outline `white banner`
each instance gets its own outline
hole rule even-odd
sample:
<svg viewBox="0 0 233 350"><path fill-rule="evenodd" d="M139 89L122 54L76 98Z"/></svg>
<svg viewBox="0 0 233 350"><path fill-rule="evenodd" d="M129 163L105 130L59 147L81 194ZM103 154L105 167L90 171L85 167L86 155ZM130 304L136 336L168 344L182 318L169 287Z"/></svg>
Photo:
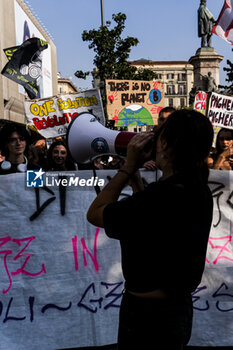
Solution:
<svg viewBox="0 0 233 350"><path fill-rule="evenodd" d="M53 138L67 133L68 126L72 119L82 112L89 112L95 115L95 116L101 124L105 125L105 118L100 93L98 89L93 89L74 94L67 94L56 96L46 99L42 99L24 102L27 125L35 129L45 138Z"/></svg>
<svg viewBox="0 0 233 350"><path fill-rule="evenodd" d="M116 171L97 171L96 181L92 182L93 171L79 171L71 174L80 178L71 188L52 186L52 181L47 183L47 188L26 188L26 174L15 174L0 176L0 210L1 214L0 227L0 312L1 334L0 350L51 350L61 348L99 346L116 343L117 337L119 307L124 283L121 270L119 241L107 238L103 230L89 224L86 219L86 212L96 195L98 185L103 186ZM194 318L193 333L190 344L197 346L229 346L233 344L233 249L232 244L233 176L231 171L211 171L210 186L214 199L214 218L209 243L206 267L202 283L193 295L194 307ZM155 180L155 172L142 171L142 176L149 183ZM121 198L130 194L128 186L122 193ZM67 172L66 176L70 176L71 172Z"/></svg>

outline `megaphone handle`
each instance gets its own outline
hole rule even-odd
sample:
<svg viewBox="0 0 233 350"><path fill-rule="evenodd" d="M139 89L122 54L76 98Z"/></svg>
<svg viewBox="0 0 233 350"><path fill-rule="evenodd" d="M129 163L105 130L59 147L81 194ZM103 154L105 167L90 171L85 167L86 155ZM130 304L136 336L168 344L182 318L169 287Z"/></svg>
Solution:
<svg viewBox="0 0 233 350"><path fill-rule="evenodd" d="M137 133L131 132L120 132L117 136L115 142L115 150L117 154L122 156L126 156L127 150L127 146L129 142Z"/></svg>

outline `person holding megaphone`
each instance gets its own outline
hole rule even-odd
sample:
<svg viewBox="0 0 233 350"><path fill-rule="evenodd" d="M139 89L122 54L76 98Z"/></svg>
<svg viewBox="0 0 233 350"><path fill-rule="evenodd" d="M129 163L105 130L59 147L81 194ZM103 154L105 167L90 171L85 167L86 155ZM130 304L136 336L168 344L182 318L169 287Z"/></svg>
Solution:
<svg viewBox="0 0 233 350"><path fill-rule="evenodd" d="M156 133L143 133L135 135L128 144L126 161L119 171L98 195L89 208L87 215L88 221L96 226L104 228L108 237L121 241L122 267L125 283L120 310L118 337L118 350L129 349L136 347L146 349L183 349L190 339L192 324L192 302L191 293L195 291L201 280L204 268L208 240L212 219L213 203L211 193L207 185L208 177L208 167L206 161L212 144L213 134L212 126L209 120L199 112L190 110L180 110L171 114L166 121ZM158 182L152 183L145 188L138 186L138 191L125 200L118 201L120 194L126 183L131 182L135 179L135 174L143 163L149 159L154 159L158 168L162 170L163 176Z"/></svg>

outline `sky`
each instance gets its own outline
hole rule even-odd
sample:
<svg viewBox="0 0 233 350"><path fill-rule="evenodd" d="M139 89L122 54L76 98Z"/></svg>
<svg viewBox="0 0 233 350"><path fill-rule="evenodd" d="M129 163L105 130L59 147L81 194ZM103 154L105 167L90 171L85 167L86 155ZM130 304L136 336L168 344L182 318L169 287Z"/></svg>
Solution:
<svg viewBox="0 0 233 350"><path fill-rule="evenodd" d="M188 61L190 57L195 55L196 51L201 45L201 40L198 36L197 29L197 11L201 0L103 0L104 8L104 21L111 21L110 29L116 25L111 16L122 11L127 17L122 37L132 36L139 40L139 44L131 49L130 60L136 60L142 58L149 59L153 61L168 60L183 60ZM87 47L89 43L82 40L82 34L84 30L98 29L101 24L101 0L28 0L24 2L30 5L34 12L40 19L51 35L57 50L57 58L58 70L63 78L71 78L74 84L81 89L87 89L92 88L91 77L86 80L77 79L74 75L76 70L90 71L94 68L93 61L95 53ZM220 84L225 84L226 73L223 71L223 67L227 67L227 59L233 61L232 45L213 34L212 45L218 54L225 56L220 65ZM207 7L217 20L225 0L207 0Z"/></svg>

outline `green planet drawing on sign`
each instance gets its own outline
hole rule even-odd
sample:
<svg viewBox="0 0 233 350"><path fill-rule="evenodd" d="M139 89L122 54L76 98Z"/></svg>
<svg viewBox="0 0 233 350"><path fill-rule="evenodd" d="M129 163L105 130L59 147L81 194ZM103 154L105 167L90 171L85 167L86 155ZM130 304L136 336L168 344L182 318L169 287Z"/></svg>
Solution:
<svg viewBox="0 0 233 350"><path fill-rule="evenodd" d="M133 105L128 106L122 110L118 116L118 120L117 121L116 126L136 126L149 125L153 125L153 120L151 115L148 110L144 107L140 105L133 104Z"/></svg>

